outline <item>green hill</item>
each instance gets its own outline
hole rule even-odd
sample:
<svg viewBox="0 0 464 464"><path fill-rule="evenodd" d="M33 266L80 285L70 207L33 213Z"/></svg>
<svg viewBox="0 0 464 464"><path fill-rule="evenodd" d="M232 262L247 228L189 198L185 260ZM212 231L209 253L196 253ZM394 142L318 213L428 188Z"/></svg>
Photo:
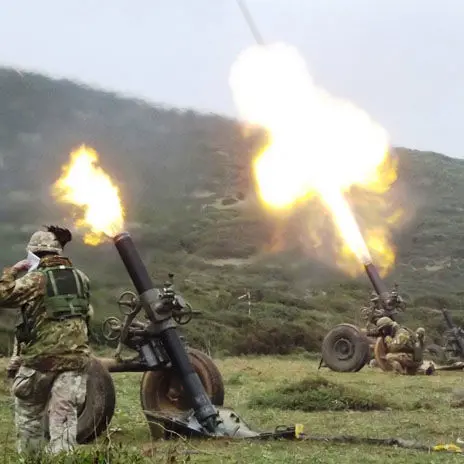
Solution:
<svg viewBox="0 0 464 464"><path fill-rule="evenodd" d="M256 199L250 166L253 156L266 139L261 131L245 132L237 122L218 115L162 107L40 75L0 68L0 237L3 245L0 251L0 262L4 265L22 259L29 234L42 224L60 222L72 226L70 212L52 202L49 191L70 151L85 142L99 152L104 169L112 175L120 187L127 212L128 226L157 284L171 271L176 274L177 287L203 312L201 319L186 328L190 341L207 349L232 353L261 352L285 353L299 347L316 351L327 329L339 321L357 321L359 305L366 303L370 290L366 277L350 279L336 268L329 248L331 231L330 218L316 204L300 208L277 228L275 219L260 206ZM425 323L435 337L442 321L431 308L444 304L458 311L461 307L461 269L464 265L464 247L462 240L464 185L464 161L433 153L396 148L400 174L388 200L406 211L407 222L394 233L398 264L387 279L389 286L397 281L410 306L406 319L413 325ZM120 292L132 286L111 243L93 248L83 245L77 235L68 250L74 262L91 276L98 322L119 310L115 303ZM322 218L330 226L325 228L326 246L314 250L301 230L309 218ZM1 319L4 330L12 327L9 313ZM251 290L251 315L247 301L237 299ZM363 197L364 207L371 205L369 197Z"/></svg>

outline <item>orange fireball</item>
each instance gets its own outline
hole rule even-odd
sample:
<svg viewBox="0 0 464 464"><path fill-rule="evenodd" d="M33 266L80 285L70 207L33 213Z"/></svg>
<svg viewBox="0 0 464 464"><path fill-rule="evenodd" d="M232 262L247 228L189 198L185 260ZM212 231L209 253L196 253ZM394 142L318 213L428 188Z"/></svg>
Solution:
<svg viewBox="0 0 464 464"><path fill-rule="evenodd" d="M86 230L84 240L86 244L96 245L100 243L107 237L112 237L123 230L124 224L124 212L121 202L118 188L98 164L98 154L91 148L84 145L71 153L69 163L63 167L62 174L52 187L52 194L60 202L68 203L77 206L82 212L75 225Z"/></svg>
<svg viewBox="0 0 464 464"><path fill-rule="evenodd" d="M344 242L361 263L367 263L372 261L368 245L375 247L376 255L385 269L394 263L394 252L388 240L387 228L367 230L367 237L363 236L345 196L352 186L357 186L378 194L386 192L396 179L396 165L389 156L388 133L367 114L351 103L334 97L323 89L315 85L302 58L296 49L284 44L276 45L251 47L239 56L231 71L230 82L236 104L241 115L246 121L264 126L270 134L270 144L255 158L254 169L260 198L269 207L276 209L288 209L303 200L318 197L330 211L337 229Z"/></svg>

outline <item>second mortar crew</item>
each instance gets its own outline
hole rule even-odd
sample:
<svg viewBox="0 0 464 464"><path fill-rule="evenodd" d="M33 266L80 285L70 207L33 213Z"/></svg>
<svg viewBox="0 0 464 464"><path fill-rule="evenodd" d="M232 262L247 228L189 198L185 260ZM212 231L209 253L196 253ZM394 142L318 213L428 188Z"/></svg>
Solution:
<svg viewBox="0 0 464 464"><path fill-rule="evenodd" d="M37 454L44 450L53 453L71 450L77 443L77 407L85 401L87 374L90 358L88 335L88 318L90 294L88 277L81 271L73 267L71 260L61 255L64 247L72 238L70 230L50 225L45 231L37 231L31 237L26 250L35 254L40 260L36 269L32 270L30 261L24 260L4 270L0 280L0 307L18 308L20 316L16 334L21 360L21 364L15 376L12 387L15 403L15 419L18 453ZM48 413L50 442L46 449L45 442L44 417ZM20 278L18 273L30 270Z"/></svg>
<svg viewBox="0 0 464 464"><path fill-rule="evenodd" d="M418 328L415 333L401 326L388 317L382 317L377 322L377 326L380 334L383 338L387 351L385 359L390 368L394 371L401 374L413 374L417 372L421 366L423 361L424 342L425 330L422 328Z"/></svg>

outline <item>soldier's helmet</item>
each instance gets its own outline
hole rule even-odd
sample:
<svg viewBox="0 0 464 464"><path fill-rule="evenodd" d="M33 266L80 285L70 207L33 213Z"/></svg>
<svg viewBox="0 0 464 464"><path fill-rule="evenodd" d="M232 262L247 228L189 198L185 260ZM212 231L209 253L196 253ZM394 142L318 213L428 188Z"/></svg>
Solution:
<svg viewBox="0 0 464 464"><path fill-rule="evenodd" d="M380 329L388 327L392 327L394 326L394 322L391 318L387 317L382 317L377 321L376 325L378 329Z"/></svg>
<svg viewBox="0 0 464 464"><path fill-rule="evenodd" d="M425 329L421 327L419 327L416 331L416 333L418 336L423 338L425 335Z"/></svg>
<svg viewBox="0 0 464 464"><path fill-rule="evenodd" d="M57 239L54 233L47 231L35 231L32 235L26 248L26 250L33 253L42 252L47 252L61 254L62 252L62 247L60 243Z"/></svg>

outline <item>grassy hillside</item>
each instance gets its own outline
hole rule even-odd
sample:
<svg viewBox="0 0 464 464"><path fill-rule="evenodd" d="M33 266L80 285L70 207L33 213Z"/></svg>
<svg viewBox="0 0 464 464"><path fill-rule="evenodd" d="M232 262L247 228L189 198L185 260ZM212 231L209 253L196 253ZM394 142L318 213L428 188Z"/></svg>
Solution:
<svg viewBox="0 0 464 464"><path fill-rule="evenodd" d="M317 350L326 331L337 322L358 320L357 308L369 297L370 288L364 275L352 280L334 266L330 248L331 226L329 218L317 204L302 207L287 218L278 220L261 208L256 199L250 165L253 156L265 141L265 134L256 130L245 130L235 121L215 115L161 107L38 75L0 68L0 240L0 263L8 264L22 258L27 237L41 224L56 222L72 225L71 212L54 204L49 195L49 187L57 177L71 150L82 143L90 144L100 153L102 165L120 185L127 212L128 226L156 282L161 282L170 270L176 274L177 287L203 312L201 319L185 329L192 343L211 351L233 354L248 353L286 353L296 349ZM443 321L432 309L445 303L454 310L459 321L461 306L461 269L464 265L464 246L461 239L464 186L464 162L441 155L398 148L399 178L387 199L389 204L405 209L407 221L396 231L397 265L387 279L390 285L397 280L410 306L405 319L413 325L426 324L432 337L436 337ZM68 249L75 262L91 276L98 322L108 315L117 313L115 302L120 292L132 286L111 243L94 248L82 245L78 235ZM307 235L308 221L324 222L325 246L314 248ZM237 299L251 290L252 303L250 315L247 302ZM360 207L370 207L373 197L358 197ZM3 330L12 326L10 315L1 318Z"/></svg>

